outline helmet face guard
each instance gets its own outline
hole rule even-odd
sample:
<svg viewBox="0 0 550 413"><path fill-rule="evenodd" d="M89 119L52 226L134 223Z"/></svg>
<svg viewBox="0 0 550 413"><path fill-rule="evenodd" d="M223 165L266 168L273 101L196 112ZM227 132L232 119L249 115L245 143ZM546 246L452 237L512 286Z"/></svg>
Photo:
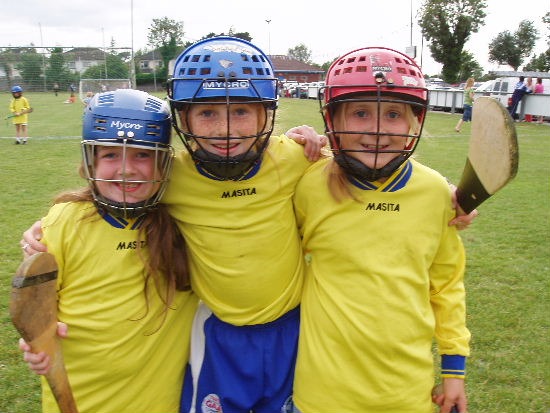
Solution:
<svg viewBox="0 0 550 413"><path fill-rule="evenodd" d="M166 102L144 92L128 89L120 89L115 91L96 94L86 108L83 123L83 138L81 142L84 165L84 174L89 183L95 203L100 211L105 211L119 218L135 218L155 208L158 204L166 188L171 170L173 155L173 150L170 144L171 134L170 112ZM124 170L128 148L151 150L154 154L154 176L148 180L134 180L127 178ZM122 187L133 184L151 184L152 192L148 198L140 202L126 202L126 193L122 191L123 199L121 203L102 196L96 185L101 182L119 183ZM98 150L106 146L122 148L122 172L119 179L99 179L96 172L96 158Z"/></svg>
<svg viewBox="0 0 550 413"><path fill-rule="evenodd" d="M259 164L273 129L278 96L277 90L278 80L274 77L271 63L266 55L259 49L250 43L238 38L223 36L203 40L186 49L177 59L174 69L174 75L168 84L168 96L172 111L174 127L199 168L215 179L224 180L237 180L245 178ZM219 136L202 136L192 129L189 115L192 110L201 105L221 105L227 121L225 131L219 132ZM257 131L246 136L232 135L231 115L234 105L257 104L259 112ZM227 145L247 139L252 141L246 152L236 156L214 154L206 150L204 143L212 140L221 141L225 140Z"/></svg>
<svg viewBox="0 0 550 413"><path fill-rule="evenodd" d="M328 71L324 93L325 104L320 100L327 135L336 161L347 174L361 181L373 181L390 176L412 155L419 141L427 109L428 95L423 76L418 66L407 56L394 50L383 48L365 48L351 52L336 60ZM375 128L363 131L349 130L335 124L335 116L344 105L352 102L364 102L375 104L377 117ZM384 132L381 128L381 105L386 102L409 105L411 109L409 133L400 134ZM376 149L350 150L343 148L341 141L342 135L372 135L376 137ZM403 144L400 150L389 150L379 149L378 143L383 135L403 138ZM367 152L374 155L374 167L368 167L353 156L353 152ZM391 161L378 165L379 154L396 153Z"/></svg>

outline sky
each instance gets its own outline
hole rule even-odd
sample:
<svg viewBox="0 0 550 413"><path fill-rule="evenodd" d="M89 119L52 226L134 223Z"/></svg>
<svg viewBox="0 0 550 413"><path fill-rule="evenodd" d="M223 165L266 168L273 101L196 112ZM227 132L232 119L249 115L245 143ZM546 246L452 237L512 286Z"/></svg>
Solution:
<svg viewBox="0 0 550 413"><path fill-rule="evenodd" d="M209 0L205 2L164 0L25 0L21 3L14 1L4 2L1 15L0 47L13 46L29 46L98 47L109 46L112 38L118 47L132 47L135 51L147 48L147 35L153 19L166 17L183 23L184 41L195 41L210 33L247 32L252 36L252 41L267 54L287 54L288 49L303 43L312 53L312 62L320 64L330 61L347 52L366 46L385 46L404 52L411 43L417 47L417 63L421 64L424 73L432 76L440 72L442 66L432 59L427 44L423 45L417 20L417 12L423 0L396 0L390 1L344 0L329 2L327 6L320 7L319 2L299 0L277 0L269 3L249 0ZM540 31L534 52L538 55L548 48L548 31L541 19L550 8L550 0L523 0L513 8L500 0L486 0L487 4L485 24L478 33L473 33L463 49L472 53L484 70L513 70L508 66L501 66L488 62L488 44L503 30L516 31L521 20L531 20Z"/></svg>

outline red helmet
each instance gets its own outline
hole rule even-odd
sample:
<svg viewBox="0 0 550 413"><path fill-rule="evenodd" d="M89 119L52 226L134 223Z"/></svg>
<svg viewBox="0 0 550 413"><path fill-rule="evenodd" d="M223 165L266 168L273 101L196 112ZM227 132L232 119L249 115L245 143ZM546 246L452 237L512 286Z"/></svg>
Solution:
<svg viewBox="0 0 550 413"><path fill-rule="evenodd" d="M325 102L328 103L346 94L377 92L379 87L381 92L412 97L420 103L427 103L427 90L422 72L416 63L406 55L392 49L380 47L368 47L350 52L339 58L329 68L326 78Z"/></svg>
<svg viewBox="0 0 550 413"><path fill-rule="evenodd" d="M418 142L425 117L428 101L428 93L422 72L416 63L406 55L391 49L380 47L369 47L352 51L337 59L329 68L325 81L323 114L326 130L336 161L348 174L359 180L373 181L389 176L402 165L414 151ZM341 148L339 135L351 132L343 130L336 130L334 126L334 116L340 104L351 101L382 102L391 100L410 105L418 121L418 130L402 136L404 141L403 151L395 151L396 157L386 165L374 168L370 168L356 160L351 152ZM384 134L378 129L361 133L378 136ZM385 150L377 150L379 154Z"/></svg>

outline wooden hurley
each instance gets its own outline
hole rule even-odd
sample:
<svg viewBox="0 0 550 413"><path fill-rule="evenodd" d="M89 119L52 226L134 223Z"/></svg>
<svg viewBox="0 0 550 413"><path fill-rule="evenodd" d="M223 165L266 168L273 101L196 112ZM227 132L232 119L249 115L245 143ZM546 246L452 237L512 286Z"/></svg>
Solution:
<svg viewBox="0 0 550 413"><path fill-rule="evenodd" d="M483 202L503 187L516 175L519 161L519 153L516 132L514 122L506 109L498 100L488 97L479 97L474 101L472 117L472 125L468 156L461 179L457 187L457 202L467 214L472 211Z"/></svg>
<svg viewBox="0 0 550 413"><path fill-rule="evenodd" d="M13 279L10 306L10 313L12 321L16 329L29 345L34 353L44 352L49 355L51 367L45 376L60 409L61 413L78 413L64 364L60 340L57 334L57 300L56 283L58 268L54 256L48 253L37 253L24 260L18 269Z"/></svg>

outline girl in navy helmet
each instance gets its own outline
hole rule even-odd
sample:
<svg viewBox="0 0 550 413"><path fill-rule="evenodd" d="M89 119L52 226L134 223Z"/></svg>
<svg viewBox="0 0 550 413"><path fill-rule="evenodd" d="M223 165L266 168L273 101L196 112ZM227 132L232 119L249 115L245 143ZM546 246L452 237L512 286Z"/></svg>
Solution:
<svg viewBox="0 0 550 413"><path fill-rule="evenodd" d="M55 257L59 266L58 285L58 318L68 329L68 335L62 341L64 358L76 403L80 411L129 413L142 412L177 413L185 365L188 359L189 335L197 300L189 290L188 268L184 240L169 215L166 207L159 203L167 183L173 158L170 113L167 103L144 92L125 89L95 95L85 111L82 140L83 163L80 174L89 182L87 187L60 195L42 222L43 242ZM25 358L39 374L49 367L49 359L43 354L26 353ZM56 411L55 401L47 384L43 380L42 399L44 413ZM31 351L25 342L21 342L21 349Z"/></svg>
<svg viewBox="0 0 550 413"><path fill-rule="evenodd" d="M17 85L12 87L11 91L13 98L10 103L9 109L12 114L12 122L15 126L16 132L16 137L15 144L26 144L28 139L28 113L32 113L32 109L27 98L23 96L23 90L21 86Z"/></svg>

